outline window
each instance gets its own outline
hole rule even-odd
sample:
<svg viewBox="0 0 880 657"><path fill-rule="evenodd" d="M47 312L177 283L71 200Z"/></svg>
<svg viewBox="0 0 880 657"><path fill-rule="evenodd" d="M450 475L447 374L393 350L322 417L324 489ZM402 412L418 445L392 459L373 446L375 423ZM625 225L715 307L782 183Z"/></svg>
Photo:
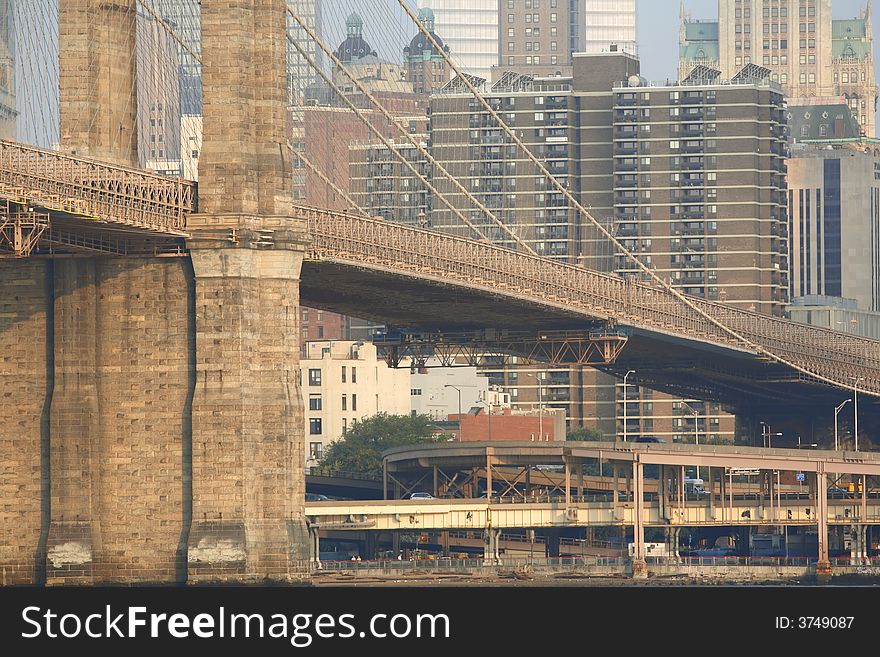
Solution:
<svg viewBox="0 0 880 657"><path fill-rule="evenodd" d="M341 368L341 382L344 383L347 381L347 370L346 366L343 365Z"/></svg>
<svg viewBox="0 0 880 657"><path fill-rule="evenodd" d="M351 371L352 377L352 383L357 383L357 379L356 368L355 366L352 366Z"/></svg>
<svg viewBox="0 0 880 657"><path fill-rule="evenodd" d="M352 411L357 411L357 396L356 394L352 394Z"/></svg>
<svg viewBox="0 0 880 657"><path fill-rule="evenodd" d="M420 389L411 389L411 396L421 396L422 394L422 390Z"/></svg>
<svg viewBox="0 0 880 657"><path fill-rule="evenodd" d="M346 411L347 409L347 395L343 394L341 400L341 410Z"/></svg>
<svg viewBox="0 0 880 657"><path fill-rule="evenodd" d="M322 454L323 444L320 442L310 442L309 452L309 456L310 460L320 461L322 458Z"/></svg>
<svg viewBox="0 0 880 657"><path fill-rule="evenodd" d="M557 21L557 14L555 13L551 13L550 16L550 22L552 23L556 23Z"/></svg>
<svg viewBox="0 0 880 657"><path fill-rule="evenodd" d="M310 435L322 435L322 420L319 418L310 418L309 423Z"/></svg>
<svg viewBox="0 0 880 657"><path fill-rule="evenodd" d="M318 411L322 410L322 400L320 396L311 396L309 399L309 411Z"/></svg>
<svg viewBox="0 0 880 657"><path fill-rule="evenodd" d="M321 369L313 369L309 368L309 386L321 386Z"/></svg>

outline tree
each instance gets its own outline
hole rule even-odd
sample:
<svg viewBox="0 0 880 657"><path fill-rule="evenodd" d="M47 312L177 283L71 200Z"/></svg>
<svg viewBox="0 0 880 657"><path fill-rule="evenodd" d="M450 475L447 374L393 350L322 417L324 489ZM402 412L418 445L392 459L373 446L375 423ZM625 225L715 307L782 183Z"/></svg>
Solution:
<svg viewBox="0 0 880 657"><path fill-rule="evenodd" d="M449 435L435 435L435 427L429 415L389 415L385 413L380 413L374 416L353 423L344 433L341 439L329 445L320 463L322 467L332 470L377 475L382 475L382 451L399 446L443 442L449 439Z"/></svg>
<svg viewBox="0 0 880 657"><path fill-rule="evenodd" d="M566 439L568 441L604 441L605 439L602 433L594 428L583 427L579 427L567 434Z"/></svg>

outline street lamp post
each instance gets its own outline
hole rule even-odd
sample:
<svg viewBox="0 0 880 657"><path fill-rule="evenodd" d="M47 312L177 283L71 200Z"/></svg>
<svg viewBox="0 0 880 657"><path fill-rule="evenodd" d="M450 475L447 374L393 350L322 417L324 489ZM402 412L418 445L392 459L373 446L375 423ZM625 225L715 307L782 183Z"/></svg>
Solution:
<svg viewBox="0 0 880 657"><path fill-rule="evenodd" d="M443 388L452 388L456 390L458 395L458 410L459 432L459 441L461 441L462 410L461 407L461 389L455 385L449 384L445 384Z"/></svg>
<svg viewBox="0 0 880 657"><path fill-rule="evenodd" d="M491 441L491 402L487 400L478 400L477 404L478 403L483 404L486 406L488 413L488 440Z"/></svg>
<svg viewBox="0 0 880 657"><path fill-rule="evenodd" d="M694 417L694 421L695 427L694 426L695 445L698 446L699 442L698 419L699 413L685 401L680 402L689 409L693 413ZM699 479L700 477L700 468L698 464L696 467L696 478Z"/></svg>
<svg viewBox="0 0 880 657"><path fill-rule="evenodd" d="M858 416L858 382L864 380L864 377L851 377L854 381L853 387L854 393L854 434L855 440L854 447L855 451L859 451Z"/></svg>
<svg viewBox="0 0 880 657"><path fill-rule="evenodd" d="M623 378L623 441L626 442L627 440L627 379L629 375L635 373L635 370L628 370Z"/></svg>
<svg viewBox="0 0 880 657"><path fill-rule="evenodd" d="M838 415L844 406L852 400L848 398L835 407L834 416L834 431L835 447L835 451L839 450L838 427Z"/></svg>

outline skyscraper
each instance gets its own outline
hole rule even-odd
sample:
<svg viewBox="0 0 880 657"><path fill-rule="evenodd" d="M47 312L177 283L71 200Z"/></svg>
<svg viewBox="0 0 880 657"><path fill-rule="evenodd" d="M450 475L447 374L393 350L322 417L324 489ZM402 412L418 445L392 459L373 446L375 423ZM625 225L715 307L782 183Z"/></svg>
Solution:
<svg viewBox="0 0 880 657"><path fill-rule="evenodd" d="M585 0L583 15L585 19L584 48L585 52L592 53L607 52L615 46L618 50L636 54L636 0Z"/></svg>
<svg viewBox="0 0 880 657"><path fill-rule="evenodd" d="M319 81L318 73L310 65L307 58L302 55L292 43L288 42L288 105L302 104L308 89ZM287 0L288 7L304 21L310 29L321 35L321 0ZM311 59L321 66L323 62L323 53L314 41L300 24L289 15L287 15L288 31L293 41L301 47Z"/></svg>
<svg viewBox="0 0 880 657"><path fill-rule="evenodd" d="M696 65L719 69L723 78L731 78L744 67L753 64L769 69L771 79L780 84L789 99L843 96L866 136L874 137L877 93L873 61L872 3L868 0L860 17L849 20L833 20L831 0L803 0L797 3L781 0L718 0L718 20L692 20L682 2L681 11L679 78L685 78Z"/></svg>
<svg viewBox="0 0 880 657"><path fill-rule="evenodd" d="M449 48L454 62L466 73L478 76L488 80L491 76L491 68L498 64L499 48L498 34L499 26L499 0L417 0L418 9L429 8L434 12L436 32Z"/></svg>

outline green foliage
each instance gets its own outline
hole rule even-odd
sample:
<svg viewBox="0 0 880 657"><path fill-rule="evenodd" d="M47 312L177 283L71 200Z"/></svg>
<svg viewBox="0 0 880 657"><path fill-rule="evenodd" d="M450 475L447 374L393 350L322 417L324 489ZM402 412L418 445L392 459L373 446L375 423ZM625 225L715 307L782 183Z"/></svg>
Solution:
<svg viewBox="0 0 880 657"><path fill-rule="evenodd" d="M450 437L446 435L433 436L435 427L431 418L426 415L389 415L385 413L380 413L374 416L353 423L345 432L340 440L331 444L325 451L320 466L336 471L351 472L382 475L382 452L394 447L427 443L445 442Z"/></svg>
<svg viewBox="0 0 880 657"><path fill-rule="evenodd" d="M580 427L567 434L566 439L568 441L604 441L606 440L602 433L593 428L584 427Z"/></svg>

